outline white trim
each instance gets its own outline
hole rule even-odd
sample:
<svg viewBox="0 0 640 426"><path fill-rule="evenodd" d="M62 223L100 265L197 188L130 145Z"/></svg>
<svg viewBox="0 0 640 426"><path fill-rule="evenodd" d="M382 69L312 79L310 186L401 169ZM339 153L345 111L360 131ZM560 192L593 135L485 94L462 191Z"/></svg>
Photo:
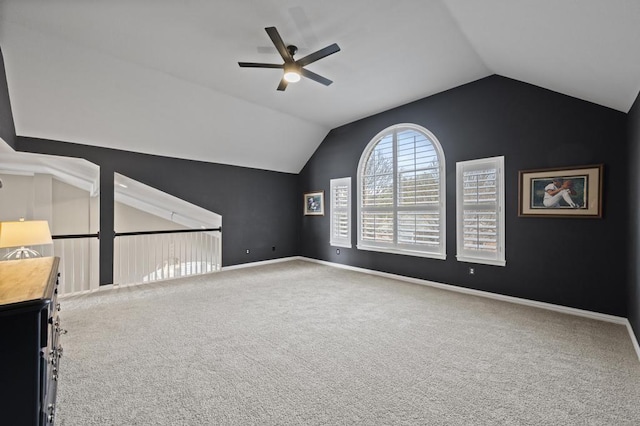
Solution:
<svg viewBox="0 0 640 426"><path fill-rule="evenodd" d="M75 292L65 293L58 295L58 299L62 300L68 297L71 297L86 294L92 293L105 290L109 290L113 288L113 284L110 284L106 285L102 285L97 288L88 290L84 290Z"/></svg>
<svg viewBox="0 0 640 426"><path fill-rule="evenodd" d="M631 324L629 320L627 318L626 322L626 326L632 342L634 348L636 352L637 356L640 362L640 346L633 329Z"/></svg>
<svg viewBox="0 0 640 426"><path fill-rule="evenodd" d="M593 319L624 325L629 321L626 318L622 317L558 305L494 293L446 284L379 271L372 270L304 257L303 256L302 260L369 274L411 283L477 296L509 302L573 315Z"/></svg>
<svg viewBox="0 0 640 426"><path fill-rule="evenodd" d="M330 245L335 247L352 248L351 242L352 238L352 179L349 175L349 177L338 178L330 180L330 192L329 196L330 200L328 206L330 206L329 210L330 220ZM347 216L347 223L348 233L347 237L337 237L334 235L335 215L338 212L344 212ZM344 208L336 208L335 203L336 190L341 187L347 187L347 206Z"/></svg>
<svg viewBox="0 0 640 426"><path fill-rule="evenodd" d="M61 300L66 297L70 297L92 293L105 291L116 290L122 288L127 288L159 283L187 278L192 278L204 276L221 272L219 270L204 273L185 276L179 276L171 277L150 281L137 282L124 284L103 284L95 288L62 294L58 296Z"/></svg>
<svg viewBox="0 0 640 426"><path fill-rule="evenodd" d="M288 257L262 261L252 262L241 264L222 267L219 271L213 271L208 273L179 277L174 277L158 280L143 282L139 282L127 284L105 284L93 289L61 294L58 298L62 299L69 297L92 293L113 290L121 288L135 287L142 285L152 284L184 278L198 277L206 275L218 273L222 271L240 269L277 263L294 260L304 260L304 258L297 256Z"/></svg>
<svg viewBox="0 0 640 426"><path fill-rule="evenodd" d="M268 260L252 262L234 265L227 266L223 266L220 271L225 271L252 267L278 263L294 260L300 260L304 259L296 255L291 257L287 257Z"/></svg>
<svg viewBox="0 0 640 426"><path fill-rule="evenodd" d="M505 231L505 209L504 156L492 157L456 162L456 249L457 253L456 257L458 261L499 266L506 266ZM468 209L474 211L484 211L490 207L496 206L491 211L496 213L496 224L498 236L496 253L484 253L480 250L469 249L464 247L464 211ZM475 171L486 168L494 168L496 172L496 182L497 198L495 203L484 203L484 208L473 204L464 204L464 175L466 171Z"/></svg>
<svg viewBox="0 0 640 426"><path fill-rule="evenodd" d="M419 125L411 123L400 123L385 128L372 138L363 151L358 164L356 179L357 193L357 242L356 247L365 250L402 254L411 256L426 257L441 259L446 259L446 161L443 148L437 137L427 129ZM439 212L440 226L440 237L441 249L437 254L430 252L425 255L417 250L409 250L396 247L394 252L369 244L362 239L362 177L368 157L382 137L390 133L394 133L401 129L410 129L423 134L429 139L438 155L440 180L439 181L439 191L440 201L439 208L435 211ZM393 141L394 162L393 166L394 200L397 189L397 157L396 152L397 142L394 134ZM380 210L394 212L394 241L397 241L397 218L398 206L394 203L394 207L386 208L380 208Z"/></svg>
<svg viewBox="0 0 640 426"><path fill-rule="evenodd" d="M442 260L446 260L446 253L429 252L423 251L419 251L397 248L372 245L359 244L356 249L367 251L372 251L379 252L402 255L408 255L417 257L430 258Z"/></svg>
<svg viewBox="0 0 640 426"><path fill-rule="evenodd" d="M122 288L127 288L159 283L168 281L177 280L183 278L187 278L206 275L216 273L220 271L213 271L209 273L178 277L173 277L150 281L137 282L125 284L106 284L100 285L96 288L67 293L62 294L58 296L60 299L93 293L107 291L116 290Z"/></svg>
<svg viewBox="0 0 640 426"><path fill-rule="evenodd" d="M638 359L640 362L640 347L628 318L559 305L537 301L472 289L420 279L409 277L357 267L310 258L304 257L298 257L296 258L291 258L338 268L407 282L465 294L487 298L557 312L626 326Z"/></svg>
<svg viewBox="0 0 640 426"><path fill-rule="evenodd" d="M457 262L458 261L469 263L483 264L495 266L506 266L506 260L495 260L489 259L475 258L466 256L456 255Z"/></svg>
<svg viewBox="0 0 640 426"><path fill-rule="evenodd" d="M350 244L341 244L343 243L330 242L330 244L332 247L347 248L352 248L352 245Z"/></svg>

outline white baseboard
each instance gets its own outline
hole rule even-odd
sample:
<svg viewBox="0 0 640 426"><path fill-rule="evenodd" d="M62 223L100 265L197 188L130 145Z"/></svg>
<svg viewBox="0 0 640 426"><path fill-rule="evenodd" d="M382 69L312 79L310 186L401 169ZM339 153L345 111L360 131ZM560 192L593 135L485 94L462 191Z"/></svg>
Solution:
<svg viewBox="0 0 640 426"><path fill-rule="evenodd" d="M294 256L290 257L286 257L262 261L251 262L247 263L228 266L224 266L220 269L223 271L233 270L265 265L270 264L279 263L294 260L302 260L306 259L299 256Z"/></svg>
<svg viewBox="0 0 640 426"><path fill-rule="evenodd" d="M116 289L127 288L159 283L167 281L170 281L182 278L188 278L186 277L173 277L164 279L151 281L147 282L138 282L126 284L104 284L92 289L73 292L61 294L59 297L61 299L93 293L99 292L110 291ZM206 274L200 274L197 276L204 275Z"/></svg>
<svg viewBox="0 0 640 426"><path fill-rule="evenodd" d="M640 346L630 323L627 318L559 305L510 296L472 289L420 279L347 265L305 257L292 258L306 261L358 272L379 276L415 284L423 285L455 292L498 300L563 313L617 324L626 326L628 331L637 356L640 362Z"/></svg>
<svg viewBox="0 0 640 426"><path fill-rule="evenodd" d="M631 339L633 345L639 360L640 360L640 346L633 329L631 324L627 319L626 323L627 329Z"/></svg>
<svg viewBox="0 0 640 426"><path fill-rule="evenodd" d="M148 282L140 282L128 284L105 284L93 289L61 294L60 298L70 297L85 294L97 292L107 291L119 288L124 288L156 283L171 280L183 278L188 278L186 277L173 277L170 278ZM303 260L303 258L298 256L293 257L279 258L270 260L253 262L242 264L227 266L221 268L221 271L232 270L277 263L294 260Z"/></svg>

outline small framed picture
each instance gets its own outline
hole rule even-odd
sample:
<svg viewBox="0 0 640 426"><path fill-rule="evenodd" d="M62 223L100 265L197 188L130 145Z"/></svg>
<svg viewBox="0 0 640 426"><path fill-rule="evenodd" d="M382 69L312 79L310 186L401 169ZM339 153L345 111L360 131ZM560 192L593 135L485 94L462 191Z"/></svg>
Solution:
<svg viewBox="0 0 640 426"><path fill-rule="evenodd" d="M602 204L603 164L576 167L519 171L519 216L550 217L575 217L602 218Z"/></svg>
<svg viewBox="0 0 640 426"><path fill-rule="evenodd" d="M304 193L304 215L324 215L324 191L316 191Z"/></svg>

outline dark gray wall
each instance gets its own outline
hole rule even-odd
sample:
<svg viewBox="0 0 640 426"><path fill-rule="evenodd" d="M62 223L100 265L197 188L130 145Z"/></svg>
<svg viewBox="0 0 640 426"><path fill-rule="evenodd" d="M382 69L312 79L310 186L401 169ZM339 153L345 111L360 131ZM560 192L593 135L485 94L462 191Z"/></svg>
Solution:
<svg viewBox="0 0 640 426"><path fill-rule="evenodd" d="M219 214L223 215L223 262L225 266L297 255L299 251L298 239L301 210L297 188L298 175L226 165L171 158L70 143L23 137L18 137L17 146L19 151L67 156L87 159L101 167L101 247L101 283L111 283L113 235L113 172L117 172Z"/></svg>
<svg viewBox="0 0 640 426"><path fill-rule="evenodd" d="M628 230L626 140L626 114L500 76L492 76L332 130L300 173L300 191L315 190L329 191L329 179L353 176L353 249L341 249L340 256L329 244L329 215L302 217L301 252L304 256L492 292L627 317L627 268L626 249L620 245L621 238ZM377 133L391 125L405 122L416 123L432 131L442 144L446 159L447 183L447 261L357 250L356 182L357 165L364 148ZM506 179L506 267L468 264L456 261L455 164L459 161L505 155ZM603 219L518 218L518 170L590 164L604 163L604 215ZM475 275L468 275L469 266L475 267Z"/></svg>
<svg viewBox="0 0 640 426"><path fill-rule="evenodd" d="M3 56L0 49L0 137L11 147L15 149L16 136L8 89Z"/></svg>
<svg viewBox="0 0 640 426"><path fill-rule="evenodd" d="M629 229L626 234L629 246L629 272L628 317L637 338L640 342L640 270L638 263L640 256L640 172L637 167L640 163L640 94L629 113L628 119L629 127L629 141L630 153L629 157L630 167L629 180L630 192L628 205L630 210L630 220Z"/></svg>

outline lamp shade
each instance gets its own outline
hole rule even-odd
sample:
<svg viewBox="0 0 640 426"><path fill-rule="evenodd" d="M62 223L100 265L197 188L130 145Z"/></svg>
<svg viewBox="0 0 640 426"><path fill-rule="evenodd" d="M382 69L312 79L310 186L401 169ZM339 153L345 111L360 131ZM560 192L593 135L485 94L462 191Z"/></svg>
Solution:
<svg viewBox="0 0 640 426"><path fill-rule="evenodd" d="M35 221L30 221L0 222L0 248L21 247L27 246L51 244L53 243L48 223L47 221Z"/></svg>

